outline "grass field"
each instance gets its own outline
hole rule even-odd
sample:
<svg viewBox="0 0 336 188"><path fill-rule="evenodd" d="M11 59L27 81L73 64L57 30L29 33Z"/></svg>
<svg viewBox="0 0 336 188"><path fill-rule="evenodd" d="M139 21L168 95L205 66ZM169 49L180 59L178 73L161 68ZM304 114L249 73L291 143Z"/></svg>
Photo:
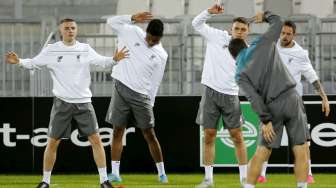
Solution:
<svg viewBox="0 0 336 188"><path fill-rule="evenodd" d="M157 182L157 175L138 174L134 175L129 174L122 176L124 182L115 186L122 185L126 188L193 188L202 180L203 176L202 174L172 174L168 175L169 180L169 184L161 185ZM99 188L98 181L98 176L94 175L54 175L52 178L51 188ZM41 179L41 176L21 175L0 175L0 188L35 188L37 184ZM268 174L268 182L264 184L260 184L256 187L265 188L295 188L296 186L293 176L289 174ZM238 181L238 176L235 174L215 174L215 188L240 188ZM316 183L308 186L312 188L336 188L336 174L314 174Z"/></svg>

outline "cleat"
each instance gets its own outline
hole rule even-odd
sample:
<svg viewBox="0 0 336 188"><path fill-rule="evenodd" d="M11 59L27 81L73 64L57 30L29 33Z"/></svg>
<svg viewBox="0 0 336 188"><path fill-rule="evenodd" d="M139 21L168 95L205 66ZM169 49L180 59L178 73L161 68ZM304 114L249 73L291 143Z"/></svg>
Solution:
<svg viewBox="0 0 336 188"><path fill-rule="evenodd" d="M115 182L119 183L122 182L122 178L119 176L115 175L111 173L109 175L108 173L108 178L110 182Z"/></svg>
<svg viewBox="0 0 336 188"><path fill-rule="evenodd" d="M40 182L36 188L49 188L49 184L45 182L41 182L41 184Z"/></svg>
<svg viewBox="0 0 336 188"><path fill-rule="evenodd" d="M258 183L266 183L267 181L266 177L264 176L259 176L257 180Z"/></svg>
<svg viewBox="0 0 336 188"><path fill-rule="evenodd" d="M160 176L159 177L159 182L162 183L168 183L168 179L166 175L164 174Z"/></svg>
<svg viewBox="0 0 336 188"><path fill-rule="evenodd" d="M196 188L212 188L213 186L213 181L209 179L204 179L201 184L197 185Z"/></svg>
<svg viewBox="0 0 336 188"><path fill-rule="evenodd" d="M240 182L241 188L244 188L246 183L246 178L242 178L242 180Z"/></svg>
<svg viewBox="0 0 336 188"><path fill-rule="evenodd" d="M108 181L103 182L100 186L100 188L114 188L111 183L107 180Z"/></svg>
<svg viewBox="0 0 336 188"><path fill-rule="evenodd" d="M308 175L307 179L307 183L310 184L311 184L315 183L314 179L312 175Z"/></svg>

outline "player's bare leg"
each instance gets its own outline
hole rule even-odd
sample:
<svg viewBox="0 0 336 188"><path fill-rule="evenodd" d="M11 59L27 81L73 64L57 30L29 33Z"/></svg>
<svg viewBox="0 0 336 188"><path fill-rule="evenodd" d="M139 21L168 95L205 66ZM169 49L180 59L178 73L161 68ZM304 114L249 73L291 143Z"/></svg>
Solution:
<svg viewBox="0 0 336 188"><path fill-rule="evenodd" d="M202 183L197 186L197 188L203 188L212 187L213 185L213 165L215 154L215 142L217 131L217 129L205 128L204 131L204 150L203 154L204 158L205 173L205 177Z"/></svg>
<svg viewBox="0 0 336 188"><path fill-rule="evenodd" d="M308 170L308 164L307 149L307 145L306 143L302 145L297 145L293 147L293 151L295 159L294 171L298 185L298 187L301 187L301 185L306 187L307 185L306 180L307 182Z"/></svg>
<svg viewBox="0 0 336 188"><path fill-rule="evenodd" d="M123 149L122 140L126 127L127 126L114 126L113 131L113 139L111 145L111 159L112 173L108 174L108 177L111 182L121 182L122 180L122 178L120 176L120 162L121 156Z"/></svg>
<svg viewBox="0 0 336 188"><path fill-rule="evenodd" d="M229 129L229 131L230 135L235 147L236 157L238 161L239 164L240 180L242 186L245 183L247 175L247 152L243 137L241 128L237 128L233 129Z"/></svg>
<svg viewBox="0 0 336 188"><path fill-rule="evenodd" d="M147 143L152 157L156 164L157 170L158 170L158 174L159 182L164 183L168 183L168 179L166 175L164 165L162 152L160 144L157 138L155 133L154 128L147 128L149 129L144 129L143 128L142 133Z"/></svg>
<svg viewBox="0 0 336 188"><path fill-rule="evenodd" d="M263 162L267 160L271 154L272 150L263 146L258 146L256 151L253 157L250 162L247 175L247 185L246 183L245 187L254 187L256 184L258 176L260 175L261 169Z"/></svg>

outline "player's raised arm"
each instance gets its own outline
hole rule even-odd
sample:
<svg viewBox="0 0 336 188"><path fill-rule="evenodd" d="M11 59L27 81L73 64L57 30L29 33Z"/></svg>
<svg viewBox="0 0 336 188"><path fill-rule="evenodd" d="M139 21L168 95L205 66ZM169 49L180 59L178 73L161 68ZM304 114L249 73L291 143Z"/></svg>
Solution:
<svg viewBox="0 0 336 188"><path fill-rule="evenodd" d="M107 23L112 29L116 34L120 35L122 34L127 35L127 33L131 31L133 27L132 24L135 23L142 23L149 20L152 20L153 16L151 13L147 12L141 12L131 15L123 15L110 17L107 19Z"/></svg>
<svg viewBox="0 0 336 188"><path fill-rule="evenodd" d="M142 23L146 21L152 20L153 19L153 15L149 12L139 12L141 13L137 13L131 16L131 20L136 23Z"/></svg>
<svg viewBox="0 0 336 188"><path fill-rule="evenodd" d="M192 20L192 25L195 30L206 39L209 40L217 40L219 36L223 35L224 32L226 35L226 37L229 37L228 32L218 29L212 27L207 24L206 21L212 17L212 16L222 14L224 11L224 7L216 4L211 7L203 11Z"/></svg>
<svg viewBox="0 0 336 188"><path fill-rule="evenodd" d="M5 61L10 64L17 64L19 63L19 59L18 55L14 52L7 52L5 55Z"/></svg>
<svg viewBox="0 0 336 188"><path fill-rule="evenodd" d="M283 23L280 17L281 16L279 16L268 11L264 11L266 12L260 12L255 15L255 22L258 23L266 22L270 24L269 28L268 29L261 37L261 41L272 42L277 41L279 37L281 32L282 24Z"/></svg>

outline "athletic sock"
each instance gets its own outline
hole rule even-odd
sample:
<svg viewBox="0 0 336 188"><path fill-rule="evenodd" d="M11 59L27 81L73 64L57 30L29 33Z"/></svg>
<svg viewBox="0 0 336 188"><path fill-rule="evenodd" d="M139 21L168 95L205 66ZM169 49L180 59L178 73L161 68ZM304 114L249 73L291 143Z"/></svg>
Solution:
<svg viewBox="0 0 336 188"><path fill-rule="evenodd" d="M120 176L119 167L120 169L120 161L111 161L112 170L112 174L118 176Z"/></svg>
<svg viewBox="0 0 336 188"><path fill-rule="evenodd" d="M246 185L245 183L244 188L255 188L255 185L247 184Z"/></svg>
<svg viewBox="0 0 336 188"><path fill-rule="evenodd" d="M247 165L239 165L240 180L241 183L243 179L246 179L247 175Z"/></svg>
<svg viewBox="0 0 336 188"><path fill-rule="evenodd" d="M43 177L42 181L48 184L50 184L51 171L44 171L43 173Z"/></svg>
<svg viewBox="0 0 336 188"><path fill-rule="evenodd" d="M100 179L100 184L101 184L106 181L108 180L106 167L102 168L98 168L99 175Z"/></svg>
<svg viewBox="0 0 336 188"><path fill-rule="evenodd" d="M209 165L211 166L205 166L205 179L210 180L212 181L213 179L213 166Z"/></svg>
<svg viewBox="0 0 336 188"><path fill-rule="evenodd" d="M311 160L309 160L308 163L309 172L308 175L312 176L311 164Z"/></svg>
<svg viewBox="0 0 336 188"><path fill-rule="evenodd" d="M165 171L164 164L163 162L158 162L157 164L156 162L157 171L158 169L158 174L159 176L164 175L165 175Z"/></svg>
<svg viewBox="0 0 336 188"><path fill-rule="evenodd" d="M305 182L298 182L297 184L297 188L307 188L307 183Z"/></svg>
<svg viewBox="0 0 336 188"><path fill-rule="evenodd" d="M268 164L268 161L267 161L263 163L262 167L261 176L267 177L266 176L266 172Z"/></svg>

